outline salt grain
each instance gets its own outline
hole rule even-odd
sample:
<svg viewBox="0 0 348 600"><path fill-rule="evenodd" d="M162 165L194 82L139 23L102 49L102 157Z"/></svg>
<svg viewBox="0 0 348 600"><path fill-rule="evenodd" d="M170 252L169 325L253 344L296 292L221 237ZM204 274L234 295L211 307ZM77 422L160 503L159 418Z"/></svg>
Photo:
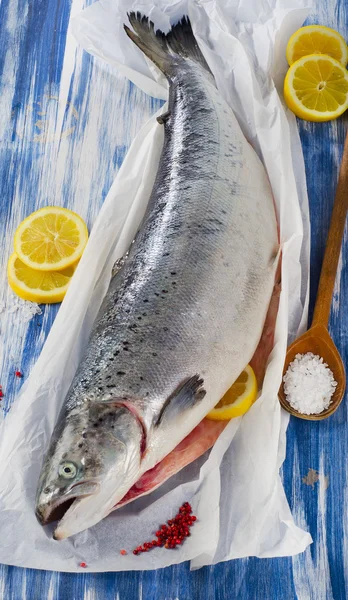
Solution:
<svg viewBox="0 0 348 600"><path fill-rule="evenodd" d="M332 372L326 363L324 363L323 358L310 352L305 354L297 354L293 362L291 362L283 378L285 394L290 405L299 413L308 415L321 413L328 408L337 385Z"/></svg>
<svg viewBox="0 0 348 600"><path fill-rule="evenodd" d="M15 313L19 320L25 323L29 322L34 316L42 313L39 305L33 302L26 301L16 296L11 294L8 298L6 303L4 302L0 302L0 313L7 313L11 314Z"/></svg>

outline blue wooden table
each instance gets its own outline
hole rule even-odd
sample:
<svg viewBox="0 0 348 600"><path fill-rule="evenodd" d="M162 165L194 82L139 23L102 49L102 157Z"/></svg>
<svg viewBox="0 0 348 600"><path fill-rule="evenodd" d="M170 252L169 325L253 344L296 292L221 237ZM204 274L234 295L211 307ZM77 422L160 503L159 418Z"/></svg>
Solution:
<svg viewBox="0 0 348 600"><path fill-rule="evenodd" d="M22 218L40 206L54 204L69 206L81 214L91 226L131 141L144 121L159 108L160 102L146 96L127 81L75 46L68 32L70 15L83 7L81 1L57 0L3 0L0 4L0 260L0 304L7 299L6 264L11 248L14 229ZM287 455L282 472L285 490L297 524L311 532L314 543L304 554L293 558L261 560L253 558L233 561L191 572L187 563L158 571L73 575L0 566L0 600L95 600L176 600L212 600L240 598L244 600L345 600L348 596L348 493L347 470L348 445L347 404L346 398L337 412L327 421L315 423L291 419L287 435ZM312 227L311 286L311 308L315 296L348 118L327 124L299 123L306 167ZM5 394L3 406L8 409L41 350L57 311L57 307L49 307L25 324L19 313L0 312L0 382ZM337 280L330 324L331 332L345 363L347 358L348 317L347 313L348 289L345 242ZM348 38L348 6L346 0L318 0L309 20L333 27ZM23 380L13 376L18 368L24 373Z"/></svg>

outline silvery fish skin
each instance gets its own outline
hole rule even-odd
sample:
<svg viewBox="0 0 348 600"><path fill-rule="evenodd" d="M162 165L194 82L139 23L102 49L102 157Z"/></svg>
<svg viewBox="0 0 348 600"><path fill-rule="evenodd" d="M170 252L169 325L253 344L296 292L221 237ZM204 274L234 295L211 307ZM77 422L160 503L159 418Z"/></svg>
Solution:
<svg viewBox="0 0 348 600"><path fill-rule="evenodd" d="M60 506L65 509L67 500L73 501L56 528L54 538L62 539L92 526L106 516L144 472L153 467L190 433L226 392L252 357L259 341L272 292L278 252L277 224L270 185L262 163L243 135L233 112L221 97L194 39L188 20L184 20L171 30L178 36L167 43L167 55L156 48L154 62L163 68L169 79L169 113L163 116L165 140L156 179L145 217L129 252L114 274L97 318L84 356L70 388L42 468L37 494L36 513L42 524L52 519ZM148 20L132 14L130 20L140 39L128 30L128 35L150 56L149 46L160 42L165 46L164 36L156 37ZM191 45L184 58L179 55L185 42Z"/></svg>

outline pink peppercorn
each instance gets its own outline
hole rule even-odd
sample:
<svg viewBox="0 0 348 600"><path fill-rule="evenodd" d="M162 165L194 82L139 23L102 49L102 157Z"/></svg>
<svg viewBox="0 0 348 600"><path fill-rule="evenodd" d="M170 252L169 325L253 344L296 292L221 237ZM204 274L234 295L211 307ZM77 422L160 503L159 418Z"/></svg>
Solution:
<svg viewBox="0 0 348 600"><path fill-rule="evenodd" d="M134 555L148 551L155 547L164 547L167 549L174 549L177 545L181 545L186 537L190 536L190 532L189 529L197 519L192 513L191 505L186 501L180 508L178 513L174 518L167 521L167 525L163 524L160 527L155 533L157 539L144 543L143 546L139 546L132 551Z"/></svg>

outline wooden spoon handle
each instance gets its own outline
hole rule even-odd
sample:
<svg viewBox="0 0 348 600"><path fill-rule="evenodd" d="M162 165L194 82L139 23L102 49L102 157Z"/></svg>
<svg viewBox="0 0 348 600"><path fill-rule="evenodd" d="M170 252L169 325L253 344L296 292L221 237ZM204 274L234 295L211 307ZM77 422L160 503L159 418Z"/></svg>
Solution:
<svg viewBox="0 0 348 600"><path fill-rule="evenodd" d="M345 142L339 177L328 236L320 278L312 325L322 324L326 327L328 326L333 291L344 231L346 217L348 206L348 133L347 131Z"/></svg>

